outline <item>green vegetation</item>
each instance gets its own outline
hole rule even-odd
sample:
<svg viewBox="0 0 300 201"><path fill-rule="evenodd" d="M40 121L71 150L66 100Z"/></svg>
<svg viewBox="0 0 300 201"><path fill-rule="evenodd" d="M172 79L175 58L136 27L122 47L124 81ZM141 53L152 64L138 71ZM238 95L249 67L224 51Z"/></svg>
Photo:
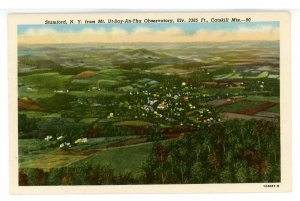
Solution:
<svg viewBox="0 0 300 201"><path fill-rule="evenodd" d="M165 143L164 142L156 144L152 150L150 158L144 166L143 171L144 178L147 183L239 183L280 182L280 141L279 126L272 122L258 121L239 121L235 120L213 126L203 125L202 130L187 137L180 138L174 141Z"/></svg>
<svg viewBox="0 0 300 201"><path fill-rule="evenodd" d="M72 164L71 166L74 167L80 166L83 164L86 166L95 166L100 165L100 166L104 164L108 165L113 169L115 173L129 172L134 173L139 173L141 168L142 163L147 159L149 154L151 151L153 144L151 143L147 143L145 144L132 145L127 147L123 147L109 148L98 153L92 156L85 159Z"/></svg>
<svg viewBox="0 0 300 201"><path fill-rule="evenodd" d="M40 158L47 164L55 165L57 167L46 166L49 170L21 168L19 180L21 185L49 185L53 184L60 185L105 184L119 184L128 183L141 184L192 183L253 183L280 182L280 142L279 125L273 122L265 121L247 121L235 120L213 126L205 125L191 135L179 138L173 141L158 142L154 144L144 144L128 147L113 148L101 151L90 157L85 158L81 156L72 157L66 156L55 156L50 160L46 158ZM78 161L69 166L59 167L63 164L71 162L72 160ZM127 179L119 181L126 176Z"/></svg>
<svg viewBox="0 0 300 201"><path fill-rule="evenodd" d="M279 115L280 111L280 105L276 105L276 106L270 108L266 110L267 112L278 113Z"/></svg>
<svg viewBox="0 0 300 201"><path fill-rule="evenodd" d="M24 83L26 83L26 86L29 87L29 86L34 89L41 90L45 89L54 90L63 90L67 87L67 83L68 79L72 76L66 75L60 75L59 73L53 72L50 72L46 73L42 73L30 75L23 76L19 77L19 82Z"/></svg>
<svg viewBox="0 0 300 201"><path fill-rule="evenodd" d="M130 126L145 127L152 126L152 124L148 122L140 121L120 121L122 122L118 122L113 125L120 126Z"/></svg>
<svg viewBox="0 0 300 201"><path fill-rule="evenodd" d="M260 103L261 103L263 102L254 101L250 101L244 100L246 101L237 102L225 105L218 109L221 112L236 112L242 109L248 108L248 107L256 105Z"/></svg>
<svg viewBox="0 0 300 201"><path fill-rule="evenodd" d="M116 44L96 45L92 44L44 45L37 46L23 45L19 47L18 68L18 121L20 185L91 185L114 184L195 183L237 183L276 182L280 181L279 110L280 105L279 60L279 42L261 42L241 42L181 44ZM250 118L257 118L260 112L260 121L238 119L245 114ZM232 113L232 120L225 119L225 112ZM259 54L261 59L256 59Z"/></svg>
<svg viewBox="0 0 300 201"><path fill-rule="evenodd" d="M277 103L281 102L280 101L280 100L278 96L267 96L269 97L263 96L259 96L249 95L251 96L247 96L246 99L250 101L267 101L265 100Z"/></svg>
<svg viewBox="0 0 300 201"><path fill-rule="evenodd" d="M268 77L269 73L267 72L262 72L256 76L245 76L245 78L250 79L259 79Z"/></svg>

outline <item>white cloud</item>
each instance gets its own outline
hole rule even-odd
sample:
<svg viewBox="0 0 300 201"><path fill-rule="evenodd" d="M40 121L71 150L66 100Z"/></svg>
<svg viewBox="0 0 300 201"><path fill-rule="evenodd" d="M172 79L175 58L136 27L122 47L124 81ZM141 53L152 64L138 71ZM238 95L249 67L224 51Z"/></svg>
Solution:
<svg viewBox="0 0 300 201"><path fill-rule="evenodd" d="M25 35L38 35L36 36L43 35L57 34L59 33L55 30L50 28L30 28L32 29L28 29L24 34Z"/></svg>
<svg viewBox="0 0 300 201"><path fill-rule="evenodd" d="M208 30L200 29L193 34L189 34L177 27L173 27L163 30L154 30L144 27L136 28L131 33L121 28L114 28L110 30L102 28L98 29L87 28L77 32L62 32L48 28L41 28L29 29L23 34L19 34L19 41L22 43L49 43L90 42L185 42L208 41L217 41L240 40L279 40L279 29L271 26L251 27L251 28L244 26L236 30L229 31L221 30Z"/></svg>
<svg viewBox="0 0 300 201"><path fill-rule="evenodd" d="M109 33L108 31L108 35L115 36L124 36L128 35L128 32L126 30L118 28L113 28Z"/></svg>
<svg viewBox="0 0 300 201"><path fill-rule="evenodd" d="M150 34L154 31L150 29L145 27L139 27L141 28L137 28L133 30L132 35L145 34Z"/></svg>
<svg viewBox="0 0 300 201"><path fill-rule="evenodd" d="M174 27L175 28L169 28L162 31L159 31L156 33L160 34L172 36L182 36L187 35L182 29Z"/></svg>
<svg viewBox="0 0 300 201"><path fill-rule="evenodd" d="M242 32L256 32L267 33L271 32L278 31L278 28L276 28L271 26L267 26L251 27L252 28L248 27L242 26L244 27L240 27L237 31Z"/></svg>

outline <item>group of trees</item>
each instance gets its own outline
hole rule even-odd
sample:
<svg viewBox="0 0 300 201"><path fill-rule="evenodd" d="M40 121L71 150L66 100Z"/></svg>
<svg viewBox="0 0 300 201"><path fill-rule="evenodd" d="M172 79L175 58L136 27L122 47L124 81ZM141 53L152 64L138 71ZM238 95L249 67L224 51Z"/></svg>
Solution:
<svg viewBox="0 0 300 201"><path fill-rule="evenodd" d="M245 91L248 93L252 93L265 95L270 96L279 96L280 94L280 83L278 79L274 79L264 78L262 79L245 79L244 83Z"/></svg>
<svg viewBox="0 0 300 201"><path fill-rule="evenodd" d="M75 120L77 119L69 118L56 117L50 118L29 118L24 114L19 114L19 127L18 125L20 139L42 139L49 135L55 137L64 136L64 139L71 142L79 138L85 137L89 138L106 137L120 136L131 135L135 135L148 136L150 140L161 136L161 127L157 124L150 126L122 126L114 125L114 121L101 122L85 123Z"/></svg>
<svg viewBox="0 0 300 201"><path fill-rule="evenodd" d="M160 142L155 145L149 159L143 167L143 179L145 183L235 183L280 182L280 135L278 123L269 121L257 121L253 120L249 121L235 120L223 123L211 125L203 124L201 129L191 135L180 138L171 142Z"/></svg>
<svg viewBox="0 0 300 201"><path fill-rule="evenodd" d="M33 57L30 55L31 56L26 55L28 56L20 56L18 57L18 61L19 65L21 64L26 65L31 67L42 68L58 70L61 66L53 61L45 58Z"/></svg>
<svg viewBox="0 0 300 201"><path fill-rule="evenodd" d="M52 137L64 136L66 140L72 141L85 136L88 129L88 125L84 123L74 121L74 119L66 118L29 118L24 114L19 114L19 120L18 131L20 139L28 139L33 138L42 139L49 135L54 136Z"/></svg>
<svg viewBox="0 0 300 201"><path fill-rule="evenodd" d="M222 123L210 124L201 124L201 128L195 130L193 134L184 136L171 141L157 141L154 145L151 153L147 161L141 161L141 168L139 173L133 173L129 172L117 173L108 165L96 166L84 163L75 167L70 167L54 168L47 171L39 169L21 169L19 173L19 181L20 185L86 185L119 184L165 184L172 183L176 184L180 183L184 184L209 183L257 183L280 182L280 128L278 122L250 120L251 121L237 120L233 120Z"/></svg>
<svg viewBox="0 0 300 201"><path fill-rule="evenodd" d="M137 176L129 172L119 173L116 174L110 166L106 164L102 166L96 165L93 166L85 164L80 165L82 166L54 168L47 171L40 169L23 169L19 170L19 186L52 185L101 185L124 184L136 184L140 182Z"/></svg>

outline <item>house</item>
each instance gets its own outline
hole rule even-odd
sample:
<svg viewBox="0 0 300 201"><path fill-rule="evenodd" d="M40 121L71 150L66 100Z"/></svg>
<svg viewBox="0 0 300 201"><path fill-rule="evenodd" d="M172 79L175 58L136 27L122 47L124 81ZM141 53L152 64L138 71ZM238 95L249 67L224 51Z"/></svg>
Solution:
<svg viewBox="0 0 300 201"><path fill-rule="evenodd" d="M162 110L167 108L169 106L163 102L161 103L157 106L157 109L161 109Z"/></svg>

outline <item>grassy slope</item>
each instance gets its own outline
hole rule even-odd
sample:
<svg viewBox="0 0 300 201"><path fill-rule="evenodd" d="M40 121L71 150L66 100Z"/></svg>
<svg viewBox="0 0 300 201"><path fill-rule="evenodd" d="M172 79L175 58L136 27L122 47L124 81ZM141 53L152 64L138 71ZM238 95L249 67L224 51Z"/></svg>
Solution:
<svg viewBox="0 0 300 201"><path fill-rule="evenodd" d="M68 75L60 75L59 73L55 72L47 72L49 73L31 74L33 75L20 76L18 81L28 86L28 85L34 88L43 89L50 89L63 90L65 87L65 82L72 76Z"/></svg>
<svg viewBox="0 0 300 201"><path fill-rule="evenodd" d="M145 144L140 144L133 146L123 147L111 148L107 150L102 151L97 154L93 156L77 162L72 164L71 166L82 165L83 163L92 165L94 164L98 164L103 165L108 164L118 173L126 171L134 172L138 172L142 162L145 161L150 154L153 145L152 143L149 143Z"/></svg>
<svg viewBox="0 0 300 201"><path fill-rule="evenodd" d="M135 147L122 147L118 148L106 149L109 144L118 142L134 136L119 136L121 137L97 138L89 139L88 143L75 146L70 149L70 151L63 151L56 148L50 148L49 145L54 142L48 142L44 140L38 139L25 139L19 140L19 164L20 168L39 168L46 169L58 167L61 167L72 164L72 166L81 165L83 158L85 162L90 163L95 163L104 164L112 159L114 159L112 163L112 167L121 170L130 166L128 166L131 162L135 168L139 168L139 161L146 157L150 152L152 145L150 144L142 144ZM81 155L81 153L87 150L98 154L94 156L90 155ZM101 148L104 151L100 151ZM101 159L100 161L96 159ZM77 163L75 162L80 161Z"/></svg>
<svg viewBox="0 0 300 201"><path fill-rule="evenodd" d="M243 101L241 102L240 102L229 104L219 108L219 111L222 112L235 112L241 109L247 108L255 105L260 103L262 102L256 101Z"/></svg>
<svg viewBox="0 0 300 201"><path fill-rule="evenodd" d="M279 103L280 102L280 98L277 96L258 96L250 95L252 96L248 96L246 99L250 101L267 101Z"/></svg>
<svg viewBox="0 0 300 201"><path fill-rule="evenodd" d="M264 111L268 112L279 113L280 113L280 105L276 105L276 106L270 108Z"/></svg>

